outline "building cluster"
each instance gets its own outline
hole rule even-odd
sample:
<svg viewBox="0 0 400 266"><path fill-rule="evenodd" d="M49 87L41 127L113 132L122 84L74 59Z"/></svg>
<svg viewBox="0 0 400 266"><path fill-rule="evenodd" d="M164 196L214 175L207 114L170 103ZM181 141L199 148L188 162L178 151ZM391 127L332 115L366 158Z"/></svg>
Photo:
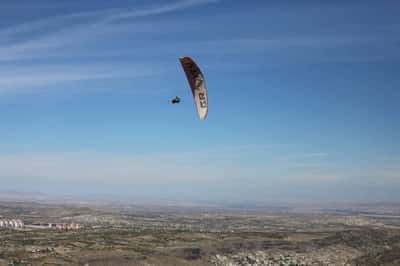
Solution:
<svg viewBox="0 0 400 266"><path fill-rule="evenodd" d="M24 223L21 220L17 219L0 219L0 228L11 228L13 229L22 228L24 227Z"/></svg>
<svg viewBox="0 0 400 266"><path fill-rule="evenodd" d="M320 264L320 261L316 261L312 258L306 258L305 256L279 255L268 255L259 251L254 254L248 253L249 254L244 253L236 254L238 255L226 256L217 254L211 260L212 264L216 266L255 266L259 265L272 266L296 266L319 265L335 265L337 264L324 263Z"/></svg>
<svg viewBox="0 0 400 266"><path fill-rule="evenodd" d="M30 251L33 253L48 253L54 251L54 248L50 247L46 248L35 248Z"/></svg>
<svg viewBox="0 0 400 266"><path fill-rule="evenodd" d="M81 225L76 223L49 223L44 226L47 227L51 229L64 230L77 230L81 229Z"/></svg>

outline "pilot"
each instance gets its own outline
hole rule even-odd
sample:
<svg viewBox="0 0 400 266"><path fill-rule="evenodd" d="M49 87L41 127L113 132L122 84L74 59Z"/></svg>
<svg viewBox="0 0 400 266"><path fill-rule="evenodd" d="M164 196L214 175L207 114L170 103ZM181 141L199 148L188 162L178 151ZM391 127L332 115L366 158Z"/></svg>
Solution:
<svg viewBox="0 0 400 266"><path fill-rule="evenodd" d="M180 103L181 99L177 96L175 98L171 100L172 105L173 104L177 104Z"/></svg>

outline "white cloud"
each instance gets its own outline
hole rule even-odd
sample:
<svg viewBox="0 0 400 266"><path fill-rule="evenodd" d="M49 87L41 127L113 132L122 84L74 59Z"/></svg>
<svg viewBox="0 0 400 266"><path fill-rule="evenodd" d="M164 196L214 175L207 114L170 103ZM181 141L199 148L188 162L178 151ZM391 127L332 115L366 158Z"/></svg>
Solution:
<svg viewBox="0 0 400 266"><path fill-rule="evenodd" d="M259 160L260 156L265 158L265 153L271 153L270 149L277 145L240 145L228 147L211 147L207 149L166 154L140 155L122 155L78 152L74 153L37 153L6 155L0 155L0 179L8 176L13 177L44 177L48 178L57 177L67 180L71 180L83 178L94 180L107 180L111 178L121 181L166 179L179 180L189 180L193 179L202 180L256 180L261 183L263 178L281 178L285 180L302 181L317 181L330 180L338 177L329 168L317 167L311 169L307 168L293 172L286 162L269 161Z"/></svg>
<svg viewBox="0 0 400 266"><path fill-rule="evenodd" d="M19 178L35 180L35 178L51 180L60 180L64 182L73 181L85 180L93 182L124 182L129 183L139 181L174 180L194 180L216 179L224 177L224 169L210 165L207 159L202 158L194 162L189 162L184 159L187 157L177 154L167 155L129 156L124 156L93 153L30 153L26 154L0 155L0 179Z"/></svg>
<svg viewBox="0 0 400 266"><path fill-rule="evenodd" d="M218 2L218 0L188 0L182 1L177 2L167 5L150 9L140 10L134 10L130 11L130 10L109 16L104 20L108 21L113 21L119 19L127 19L141 17L145 17L155 15L163 14L176 11L185 9L204 4L213 3Z"/></svg>
<svg viewBox="0 0 400 266"><path fill-rule="evenodd" d="M78 51L78 56L94 55L89 46L82 50L82 44L91 42L94 46L101 39L109 42L114 34L121 34L128 32L143 31L143 24L136 28L132 22L124 23L114 23L118 21L164 14L193 7L199 5L215 2L211 0L186 0L149 8L137 9L117 9L99 10L68 14L31 21L4 29L0 29L0 37L3 41L0 45L0 61L7 61L7 64L0 68L0 92L19 92L34 91L39 88L45 88L49 86L66 82L84 81L119 78L124 77L132 78L150 75L155 75L167 69L155 66L151 66L146 62L138 60L133 63L121 63L114 61L85 63L85 60L76 60L66 65L62 63L51 63L46 60L66 52L65 58L73 56L73 52L67 51ZM41 65L25 65L21 59L36 59L42 61ZM111 50L114 55L120 51ZM109 54L106 50L104 54Z"/></svg>
<svg viewBox="0 0 400 266"><path fill-rule="evenodd" d="M119 78L127 78L132 79L140 77L159 75L166 71L163 68L144 64L129 65L125 64L113 64L110 66L92 63L91 64L71 65L56 65L35 66L9 67L10 68L0 67L0 93L21 92L30 92L39 88L44 88L49 89L48 86L51 86L51 89L57 89L57 86L52 86L53 85L62 84L68 82L100 80Z"/></svg>
<svg viewBox="0 0 400 266"><path fill-rule="evenodd" d="M241 200L245 197L264 200L267 195L271 195L275 198L306 194L318 198L322 195L321 188L325 189L328 194L333 193L335 199L340 199L344 193L343 188L349 191L353 189L370 193L378 193L386 188L395 188L399 186L398 168L375 167L375 172L365 168L335 166L334 168L321 166L315 168L291 169L285 164L273 162L269 165L242 161L235 163L230 162L231 151L246 151L241 155L243 160L248 157L247 152L257 152L258 148L244 146L227 147L218 153L212 147L209 151L211 156L206 156L206 150L181 153L142 155L123 155L80 152L30 153L0 154L0 183L6 187L21 188L35 188L41 191L49 191L56 186L59 191L65 192L72 187L87 193L94 193L105 190L117 195L121 190L128 194L136 194L143 190L144 194L154 197L168 197L178 191L177 198L182 191L192 196L192 190L204 199L217 198L233 198Z"/></svg>
<svg viewBox="0 0 400 266"><path fill-rule="evenodd" d="M367 171L359 171L354 175L357 176L359 180L360 179L371 184L395 184L399 185L400 183L400 166L396 165L392 165L390 164L388 165L384 165L380 167L373 166L368 168Z"/></svg>
<svg viewBox="0 0 400 266"><path fill-rule="evenodd" d="M22 178L29 179L42 178L49 179L58 178L63 181L88 180L105 182L109 180L128 183L136 181L167 180L177 181L182 180L213 181L222 180L229 180L236 177L246 179L247 169L254 167L251 162L237 164L236 161L269 149L272 145L252 145L246 145L211 147L206 149L181 152L152 154L148 155L124 155L100 153L80 152L28 153L0 154L0 179L11 178Z"/></svg>
<svg viewBox="0 0 400 266"><path fill-rule="evenodd" d="M308 158L313 157L324 157L328 156L328 153L318 152L314 152L316 153L306 153L299 156L300 157Z"/></svg>
<svg viewBox="0 0 400 266"><path fill-rule="evenodd" d="M47 18L28 22L15 26L0 30L0 36L3 40L12 39L17 35L28 35L34 33L34 37L24 41L12 41L0 47L0 60L5 60L17 59L22 56L27 56L27 53L43 50L54 47L64 46L75 43L81 43L89 40L93 41L98 36L105 36L111 33L120 31L121 28L126 30L128 27L131 31L135 31L134 25L115 24L114 21L122 19L132 19L142 17L146 17L168 13L193 7L199 5L215 2L211 0L185 0L162 6L144 9L114 9L76 13ZM50 32L44 33L43 29L51 29Z"/></svg>
<svg viewBox="0 0 400 266"><path fill-rule="evenodd" d="M65 22L74 23L78 22L84 24L90 22L102 23L107 22L111 22L117 19L126 18L131 18L144 17L163 14L189 8L200 5L218 2L218 0L183 0L165 5L149 8L138 9L126 8L117 8L109 9L78 12L54 16L29 21L16 25L10 26L0 30L0 37L5 38L20 34L25 34L42 30L44 28L51 28L55 26L65 26Z"/></svg>

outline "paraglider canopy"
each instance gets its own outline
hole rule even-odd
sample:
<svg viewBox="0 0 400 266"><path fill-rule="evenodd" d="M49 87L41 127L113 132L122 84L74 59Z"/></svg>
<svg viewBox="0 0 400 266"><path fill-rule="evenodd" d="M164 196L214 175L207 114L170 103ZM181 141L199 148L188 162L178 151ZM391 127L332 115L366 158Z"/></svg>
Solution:
<svg viewBox="0 0 400 266"><path fill-rule="evenodd" d="M184 56L179 58L189 83L194 99L197 110L200 120L204 120L207 116L208 110L208 101L207 90L204 77L201 71L195 62L189 56Z"/></svg>

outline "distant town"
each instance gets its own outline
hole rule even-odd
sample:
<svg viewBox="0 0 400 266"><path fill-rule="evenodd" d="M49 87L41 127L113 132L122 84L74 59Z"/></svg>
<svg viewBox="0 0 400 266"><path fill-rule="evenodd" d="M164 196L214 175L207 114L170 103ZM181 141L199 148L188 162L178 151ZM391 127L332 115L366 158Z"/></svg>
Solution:
<svg viewBox="0 0 400 266"><path fill-rule="evenodd" d="M173 265L258 266L263 265L280 266L343 265L384 265L389 266L400 265L400 205L349 205L345 208L338 206L325 207L309 206L263 207L240 209L216 207L136 206L87 205L73 204L69 205L44 203L7 202L0 203L0 247L0 265L87 265L91 266L112 265Z"/></svg>
<svg viewBox="0 0 400 266"><path fill-rule="evenodd" d="M18 219L10 219L0 218L0 229L22 229L26 228L33 229L46 229L67 230L77 230L81 229L81 225L77 223L43 223L25 224L22 220Z"/></svg>

